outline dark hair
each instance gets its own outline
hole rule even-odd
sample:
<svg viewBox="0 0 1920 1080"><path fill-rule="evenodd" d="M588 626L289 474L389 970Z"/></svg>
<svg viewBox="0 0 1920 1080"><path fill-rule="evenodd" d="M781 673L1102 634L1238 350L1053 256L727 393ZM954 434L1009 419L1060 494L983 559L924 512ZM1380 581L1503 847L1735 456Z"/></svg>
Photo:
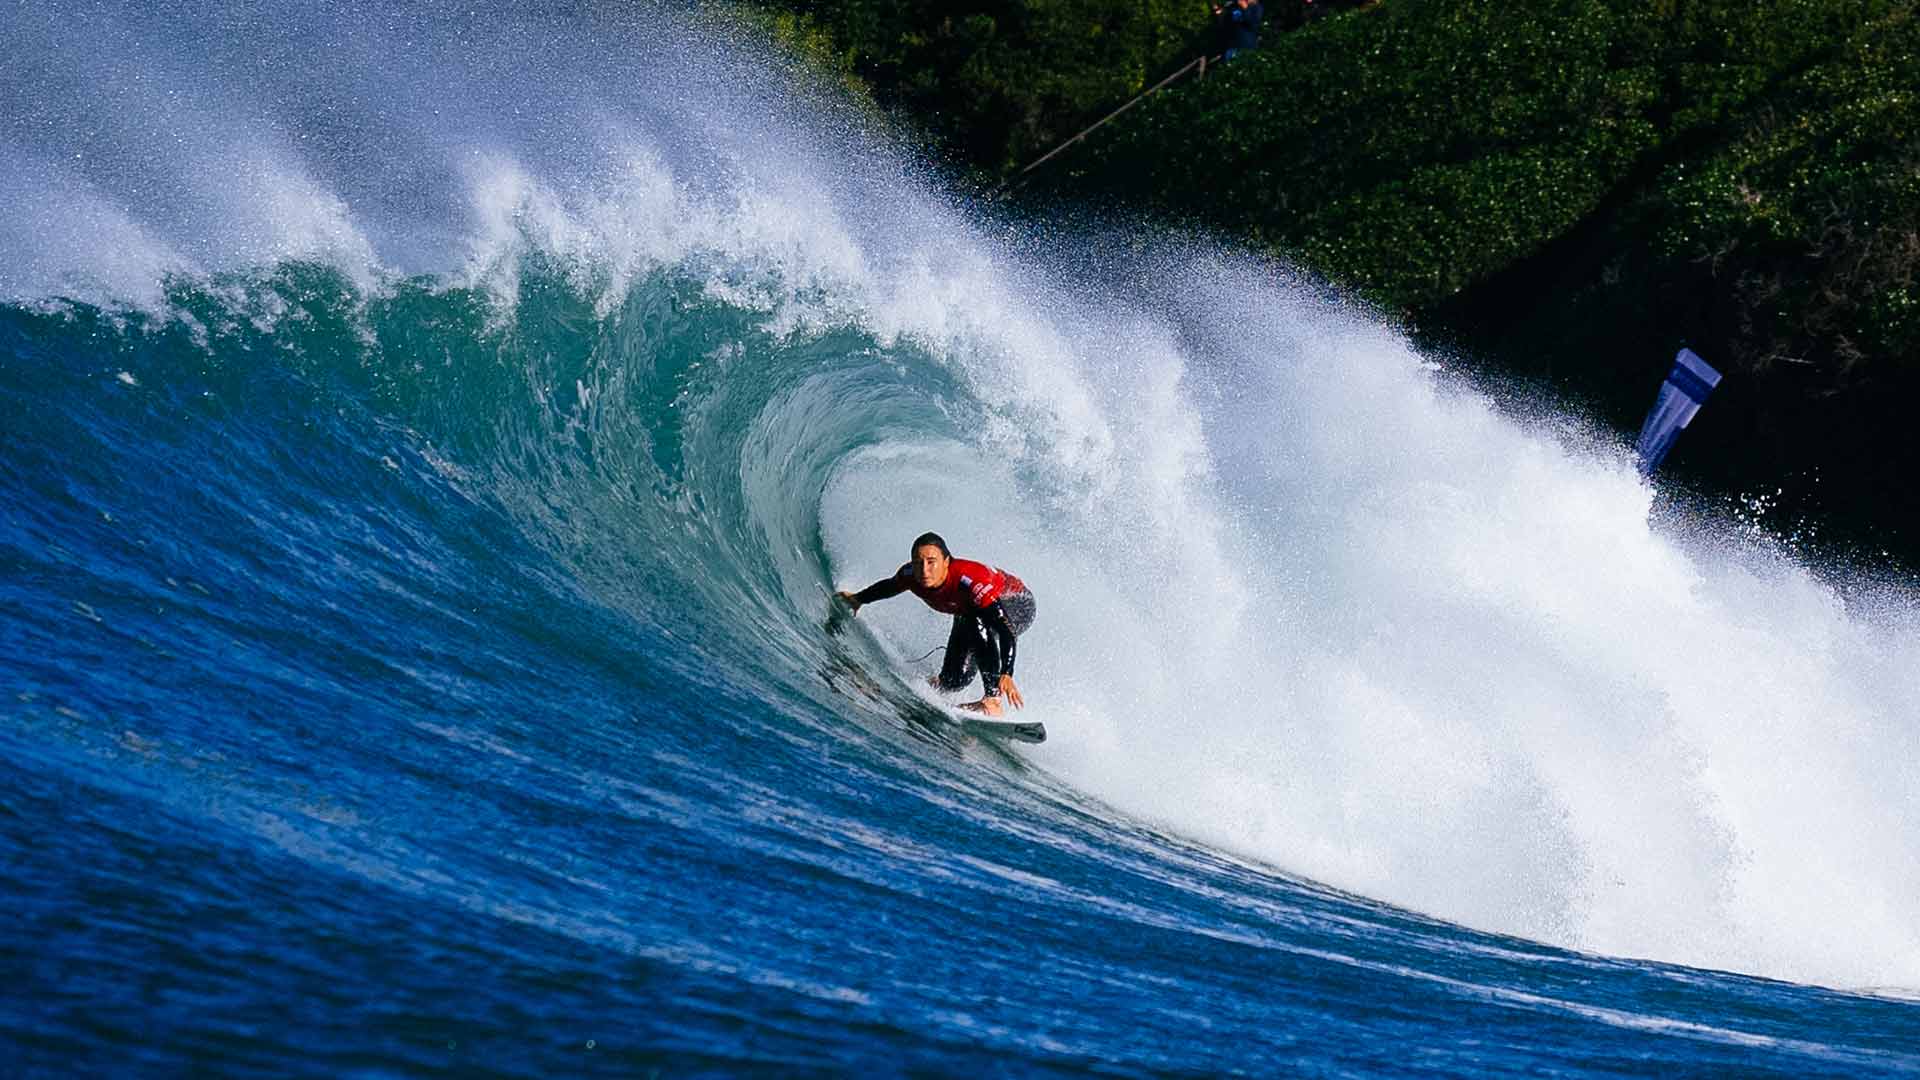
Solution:
<svg viewBox="0 0 1920 1080"><path fill-rule="evenodd" d="M927 532L922 534L914 540L910 548L910 554L916 553L921 546L931 545L937 547L944 556L951 559L951 553L944 539L935 532Z"/></svg>

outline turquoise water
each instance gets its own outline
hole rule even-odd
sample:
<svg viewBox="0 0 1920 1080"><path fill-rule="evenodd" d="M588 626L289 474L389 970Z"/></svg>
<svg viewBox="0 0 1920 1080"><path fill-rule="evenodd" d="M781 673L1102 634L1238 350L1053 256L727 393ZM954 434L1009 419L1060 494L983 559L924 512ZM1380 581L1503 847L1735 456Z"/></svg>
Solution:
<svg viewBox="0 0 1920 1080"><path fill-rule="evenodd" d="M1267 265L1203 242L1019 228L946 195L866 120L714 28L648 9L528 15L303 9L10 10L0 27L23 61L0 76L0 292L0 878L7 903L0 1038L23 1073L706 1073L1899 1074L1920 1071L1914 695L1920 635L1911 593L1815 567L1727 522L1647 523L1651 499L1619 441L1537 403L1498 401L1464 386L1382 324ZM946 626L908 597L871 607L842 635L825 633L828 594L888 574L923 528L1022 576L1041 598L1020 678L1048 743L1007 746L957 732L918 684Z"/></svg>

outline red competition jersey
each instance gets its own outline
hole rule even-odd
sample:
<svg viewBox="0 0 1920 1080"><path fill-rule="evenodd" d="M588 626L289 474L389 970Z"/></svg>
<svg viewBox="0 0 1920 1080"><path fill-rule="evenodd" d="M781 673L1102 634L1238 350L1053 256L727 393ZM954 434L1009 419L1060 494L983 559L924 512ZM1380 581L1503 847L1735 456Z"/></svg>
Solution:
<svg viewBox="0 0 1920 1080"><path fill-rule="evenodd" d="M944 582L938 588L925 588L919 584L913 563L902 565L896 576L907 582L907 588L936 611L948 614L966 614L984 609L1006 594L1026 591L1024 584L1014 575L972 560L952 558Z"/></svg>

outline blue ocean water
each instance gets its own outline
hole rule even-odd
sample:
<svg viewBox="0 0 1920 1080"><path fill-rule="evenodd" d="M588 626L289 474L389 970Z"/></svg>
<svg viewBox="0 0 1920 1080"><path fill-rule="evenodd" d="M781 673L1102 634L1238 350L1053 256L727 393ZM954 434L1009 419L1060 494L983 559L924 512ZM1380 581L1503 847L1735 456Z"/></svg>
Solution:
<svg viewBox="0 0 1920 1080"><path fill-rule="evenodd" d="M0 857L0 1039L10 1074L712 1074L1893 1075L1920 1072L1920 786L1913 774L1920 607L1891 574L1850 580L1725 522L1647 524L1651 496L1619 441L1541 405L1490 400L1369 317L1232 250L1146 232L1067 237L1009 225L940 191L869 117L712 24L654 10L300 7L15 7L0 22L17 55L0 85ZM1020 673L1046 745L1002 745L957 731L918 685L944 625L904 597L828 634L828 594L888 574L924 527L1024 577L1041 600Z"/></svg>

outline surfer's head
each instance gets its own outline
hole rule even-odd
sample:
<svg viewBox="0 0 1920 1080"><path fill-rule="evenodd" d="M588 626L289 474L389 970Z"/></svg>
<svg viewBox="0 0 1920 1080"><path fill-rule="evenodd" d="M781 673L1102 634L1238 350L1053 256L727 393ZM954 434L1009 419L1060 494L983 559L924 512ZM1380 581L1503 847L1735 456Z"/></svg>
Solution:
<svg viewBox="0 0 1920 1080"><path fill-rule="evenodd" d="M950 552L944 539L935 533L927 532L915 539L912 546L912 563L918 583L924 588L938 588L945 582L951 557Z"/></svg>

